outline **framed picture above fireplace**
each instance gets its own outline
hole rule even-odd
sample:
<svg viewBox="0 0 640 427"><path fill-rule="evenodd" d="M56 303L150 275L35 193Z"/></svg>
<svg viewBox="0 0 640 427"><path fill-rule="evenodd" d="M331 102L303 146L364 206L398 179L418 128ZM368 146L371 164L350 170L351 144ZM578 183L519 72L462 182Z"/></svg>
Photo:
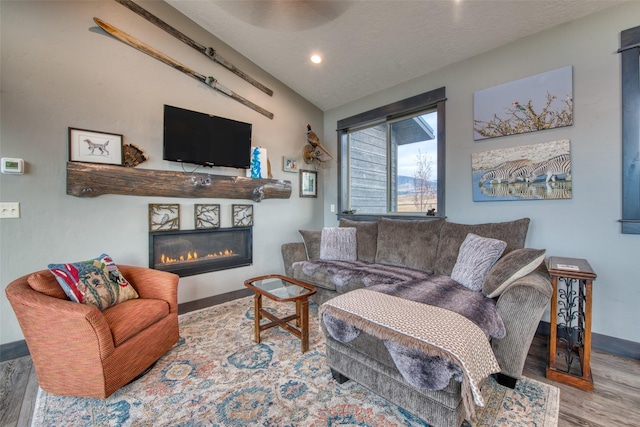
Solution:
<svg viewBox="0 0 640 427"><path fill-rule="evenodd" d="M179 230L179 204L149 204L149 231L164 231Z"/></svg>
<svg viewBox="0 0 640 427"><path fill-rule="evenodd" d="M123 135L82 129L68 128L69 132L69 160L72 161L122 165L123 161Z"/></svg>
<svg viewBox="0 0 640 427"><path fill-rule="evenodd" d="M253 226L253 205L247 205L233 204L232 207L232 221L233 227L248 227Z"/></svg>
<svg viewBox="0 0 640 427"><path fill-rule="evenodd" d="M194 212L195 216L195 228L197 229L220 228L220 204L196 204Z"/></svg>

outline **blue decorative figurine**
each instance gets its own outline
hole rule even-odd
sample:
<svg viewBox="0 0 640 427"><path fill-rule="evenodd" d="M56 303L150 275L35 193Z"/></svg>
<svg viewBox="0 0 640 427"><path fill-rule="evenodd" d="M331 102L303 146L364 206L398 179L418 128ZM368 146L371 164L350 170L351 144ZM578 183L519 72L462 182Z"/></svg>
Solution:
<svg viewBox="0 0 640 427"><path fill-rule="evenodd" d="M259 148L257 147L253 149L251 157L251 178L261 178L261 165L259 157L260 153Z"/></svg>

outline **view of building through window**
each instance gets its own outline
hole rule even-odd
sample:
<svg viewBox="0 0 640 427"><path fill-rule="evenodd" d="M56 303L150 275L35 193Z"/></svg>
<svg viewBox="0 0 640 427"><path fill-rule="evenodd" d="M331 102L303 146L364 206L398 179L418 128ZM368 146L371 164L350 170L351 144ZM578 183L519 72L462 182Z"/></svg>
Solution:
<svg viewBox="0 0 640 427"><path fill-rule="evenodd" d="M416 213L434 213L437 207L437 175L438 152L437 129L437 112L433 110L416 114L373 126L354 130L348 132L349 179L349 209L361 214Z"/></svg>

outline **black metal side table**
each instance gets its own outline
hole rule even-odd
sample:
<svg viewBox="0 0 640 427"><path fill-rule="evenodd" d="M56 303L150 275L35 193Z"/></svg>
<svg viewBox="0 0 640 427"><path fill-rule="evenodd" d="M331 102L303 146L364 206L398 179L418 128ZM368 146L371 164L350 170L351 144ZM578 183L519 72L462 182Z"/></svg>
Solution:
<svg viewBox="0 0 640 427"><path fill-rule="evenodd" d="M554 290L551 302L549 351L546 377L587 391L593 391L593 382L590 365L591 351L591 334L592 284L596 276L588 262L584 259L555 257L550 257L548 261L548 268Z"/></svg>

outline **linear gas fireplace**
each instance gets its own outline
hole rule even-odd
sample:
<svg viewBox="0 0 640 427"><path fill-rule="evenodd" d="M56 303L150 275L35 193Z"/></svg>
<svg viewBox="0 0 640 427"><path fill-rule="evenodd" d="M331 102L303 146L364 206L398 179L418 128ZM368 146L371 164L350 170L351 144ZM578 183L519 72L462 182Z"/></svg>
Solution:
<svg viewBox="0 0 640 427"><path fill-rule="evenodd" d="M150 268L176 273L180 276L186 276L227 269L250 265L252 264L252 227L235 227L231 228L224 228L172 231L149 232L149 264Z"/></svg>

